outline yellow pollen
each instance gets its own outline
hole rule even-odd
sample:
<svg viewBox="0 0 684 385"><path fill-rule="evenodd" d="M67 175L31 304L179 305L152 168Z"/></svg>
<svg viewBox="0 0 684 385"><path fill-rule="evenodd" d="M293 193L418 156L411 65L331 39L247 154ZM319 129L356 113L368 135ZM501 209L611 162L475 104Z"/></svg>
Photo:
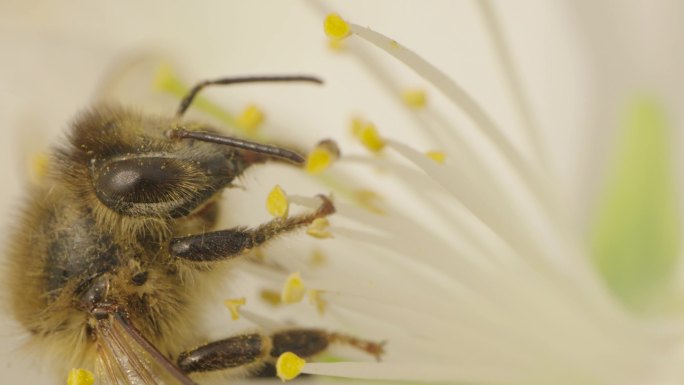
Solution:
<svg viewBox="0 0 684 385"><path fill-rule="evenodd" d="M38 153L32 157L31 162L31 168L30 166L32 179L37 182L44 178L47 174L49 165L49 156L45 153Z"/></svg>
<svg viewBox="0 0 684 385"><path fill-rule="evenodd" d="M309 153L306 164L305 169L309 174L314 175L320 174L330 166L333 162L339 158L340 153L338 145L332 140L328 139L322 141Z"/></svg>
<svg viewBox="0 0 684 385"><path fill-rule="evenodd" d="M380 136L374 124L368 123L363 125L358 133L358 137L361 142L365 147L371 151L376 153L380 151L385 147L386 143Z"/></svg>
<svg viewBox="0 0 684 385"><path fill-rule="evenodd" d="M78 369L77 368L70 370L67 379L67 385L93 385L95 380L93 373L87 370L83 369Z"/></svg>
<svg viewBox="0 0 684 385"><path fill-rule="evenodd" d="M360 118L353 118L351 122L350 129L351 134L355 137L360 137L362 129L363 129L364 123Z"/></svg>
<svg viewBox="0 0 684 385"><path fill-rule="evenodd" d="M418 109L425 107L426 103L426 94L424 90L418 89L410 89L403 91L401 95L403 100L406 105L413 108Z"/></svg>
<svg viewBox="0 0 684 385"><path fill-rule="evenodd" d="M241 115L237 118L236 123L238 126L248 131L254 132L260 125L264 119L264 115L261 109L255 105L249 105L242 111Z"/></svg>
<svg viewBox="0 0 684 385"><path fill-rule="evenodd" d="M316 306L319 315L323 315L327 306L327 301L323 300L321 296L322 292L320 290L310 289L308 292L309 303Z"/></svg>
<svg viewBox="0 0 684 385"><path fill-rule="evenodd" d="M310 263L312 267L318 267L322 266L326 263L327 259L326 255L320 250L319 249L315 249L312 254L310 259Z"/></svg>
<svg viewBox="0 0 684 385"><path fill-rule="evenodd" d="M278 357L276 364L276 369L277 375L283 382L291 380L297 377L300 373L306 363L306 361L295 354L291 352L285 352Z"/></svg>
<svg viewBox="0 0 684 385"><path fill-rule="evenodd" d="M379 204L382 200L381 196L375 192L371 190L362 189L354 192L354 197L360 206L369 211L378 214L384 214L385 210Z"/></svg>
<svg viewBox="0 0 684 385"><path fill-rule="evenodd" d="M281 301L284 303L296 303L301 301L306 293L306 289L299 273L292 273L286 280L281 293Z"/></svg>
<svg viewBox="0 0 684 385"><path fill-rule="evenodd" d="M285 193L278 184L270 192L267 198L266 205L267 211L273 216L277 218L283 218L287 217L289 209L289 202Z"/></svg>
<svg viewBox="0 0 684 385"><path fill-rule="evenodd" d="M262 290L260 293L260 298L265 302L273 306L277 306L282 304L281 297L281 293L275 292L277 291L267 290Z"/></svg>
<svg viewBox="0 0 684 385"><path fill-rule="evenodd" d="M306 230L307 234L319 239L331 238L333 237L329 230L330 223L327 218L316 218Z"/></svg>
<svg viewBox="0 0 684 385"><path fill-rule="evenodd" d="M324 24L324 28L326 35L332 39L340 40L346 38L350 33L350 27L348 23L342 19L339 15L335 13L330 13L325 19Z"/></svg>
<svg viewBox="0 0 684 385"><path fill-rule="evenodd" d="M229 299L224 301L224 305L230 310L232 320L236 320L240 319L239 308L246 303L246 299L243 297L235 299Z"/></svg>
<svg viewBox="0 0 684 385"><path fill-rule="evenodd" d="M434 161L439 164L444 164L446 158L446 154L440 151L428 151L427 153L426 151L426 156Z"/></svg>

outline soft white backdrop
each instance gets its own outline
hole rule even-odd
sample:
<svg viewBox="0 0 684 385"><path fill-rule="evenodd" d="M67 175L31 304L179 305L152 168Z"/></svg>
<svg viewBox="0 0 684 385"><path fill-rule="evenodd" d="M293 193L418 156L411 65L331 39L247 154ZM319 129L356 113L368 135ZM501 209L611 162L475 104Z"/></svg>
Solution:
<svg viewBox="0 0 684 385"><path fill-rule="evenodd" d="M0 173L3 179L0 195L3 229L10 227L26 181L27 161L33 153L58 140L76 113L92 103L105 76L120 61L139 54L159 55L171 59L187 82L216 76L271 73L302 73L319 75L328 82L324 88L251 86L209 91L210 96L236 111L249 102L256 102L268 112L270 134L309 146L322 137L333 137L345 143L348 118L356 112L374 121L384 132L426 149L430 144L407 123L406 115L356 59L328 51L323 33L321 7L333 9L355 23L369 26L410 47L450 75L479 101L522 149L528 144L518 138L522 129L492 49L492 43L474 3L463 1L357 1L304 2L300 1L108 2L86 1L35 3L9 0L0 4L0 127ZM651 37L649 20L638 20L639 10L613 3L595 7L593 2L571 4L544 1L498 2L494 6L516 63L538 127L543 127L542 142L559 189L569 198L567 210L580 228L586 219L609 146L610 123L598 129L594 121L598 99L621 92L629 81L662 87L675 103L681 102L682 77L662 80L682 65L648 68L638 59L647 56L658 62L683 63L670 47L681 46L681 9L673 1L651 11L666 16L660 30ZM63 379L39 372L29 358L15 352L18 340L8 321L0 332L0 362L4 370L2 383L63 383ZM250 224L264 219L264 214L249 214L261 209L263 192L277 182L267 171L255 171L244 183L258 197L231 210L231 219ZM400 86L427 86L418 77L385 57L380 59ZM647 54L630 51L629 43L644 38L639 46L655 47ZM460 124L470 124L457 112L444 112L448 118ZM439 109L447 103L432 92L431 101ZM630 78L633 63L645 76ZM624 48L610 50L614 41L626 41ZM145 107L145 101L131 96L135 104ZM615 74L614 82L605 82L607 73ZM596 39L606 30L606 43ZM665 35L673 41L659 41ZM600 57L600 51L613 61ZM243 200L250 194L237 195ZM123 94L121 102L129 102Z"/></svg>

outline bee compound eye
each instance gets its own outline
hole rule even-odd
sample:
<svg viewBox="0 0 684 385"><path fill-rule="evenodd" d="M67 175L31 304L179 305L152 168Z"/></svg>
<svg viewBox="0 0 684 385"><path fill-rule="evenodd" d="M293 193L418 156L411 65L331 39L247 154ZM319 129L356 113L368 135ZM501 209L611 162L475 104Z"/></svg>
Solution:
<svg viewBox="0 0 684 385"><path fill-rule="evenodd" d="M180 217L189 213L232 180L231 165L223 153L214 153L183 157L172 154L165 156L134 156L129 158L108 160L92 169L92 187L99 201L114 211L127 216Z"/></svg>
<svg viewBox="0 0 684 385"><path fill-rule="evenodd" d="M171 160L163 158L133 158L108 162L94 178L94 184L99 196L106 201L122 201L133 203L156 203L159 196L171 188L182 175L182 171Z"/></svg>

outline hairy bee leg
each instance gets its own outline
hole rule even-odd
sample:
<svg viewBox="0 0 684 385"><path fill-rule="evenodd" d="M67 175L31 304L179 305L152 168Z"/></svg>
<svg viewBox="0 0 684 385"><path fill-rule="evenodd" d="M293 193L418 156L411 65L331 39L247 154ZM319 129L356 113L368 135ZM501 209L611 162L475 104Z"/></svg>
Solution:
<svg viewBox="0 0 684 385"><path fill-rule="evenodd" d="M269 337L254 333L237 336L213 342L181 354L178 359L178 366L186 373L203 372L234 368L250 364L271 363L285 352L292 352L302 357L310 357L322 352L332 343L338 343L347 344L365 351L379 359L383 352L383 343L377 343L361 340L354 337L326 331L319 329L291 329L276 333ZM271 373L272 366L267 365L255 375L260 376Z"/></svg>
<svg viewBox="0 0 684 385"><path fill-rule="evenodd" d="M170 254L175 257L193 261L211 261L224 260L237 256L254 247L261 245L278 236L310 224L316 219L333 214L335 209L331 199L319 194L322 203L316 211L312 213L299 215L283 219L275 219L253 229L246 229L236 228L171 239L170 245Z"/></svg>
<svg viewBox="0 0 684 385"><path fill-rule="evenodd" d="M348 345L374 356L378 361L384 352L384 342L378 343L360 339L353 336L319 329L290 329L276 333L271 336L272 342L271 357L276 358L286 352L292 352L302 357L309 357L317 354L323 351L331 344L341 344Z"/></svg>

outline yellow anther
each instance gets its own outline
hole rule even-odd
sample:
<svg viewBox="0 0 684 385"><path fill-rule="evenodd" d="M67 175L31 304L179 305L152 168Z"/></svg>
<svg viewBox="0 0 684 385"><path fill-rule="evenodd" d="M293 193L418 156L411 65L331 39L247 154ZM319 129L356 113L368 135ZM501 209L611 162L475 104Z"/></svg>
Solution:
<svg viewBox="0 0 684 385"><path fill-rule="evenodd" d="M316 148L309 153L306 164L305 169L309 174L314 175L320 174L332 164L334 155L330 153L330 152L323 148Z"/></svg>
<svg viewBox="0 0 684 385"><path fill-rule="evenodd" d="M316 306L319 315L323 315L327 306L327 301L323 300L321 296L322 292L320 290L310 289L308 292L309 303Z"/></svg>
<svg viewBox="0 0 684 385"><path fill-rule="evenodd" d="M399 43L395 40L391 40L390 45L392 48L397 49L401 47Z"/></svg>
<svg viewBox="0 0 684 385"><path fill-rule="evenodd" d="M364 146L368 149L373 152L378 152L382 150L386 145L385 141L381 138L374 124L368 123L362 126L358 134L359 139Z"/></svg>
<svg viewBox="0 0 684 385"><path fill-rule="evenodd" d="M174 79L173 71L171 66L167 64L162 64L158 69L155 75L153 83L155 89L160 90L165 90L168 85L170 80Z"/></svg>
<svg viewBox="0 0 684 385"><path fill-rule="evenodd" d="M327 261L327 257L321 250L317 249L313 251L313 252L310 259L310 263L312 267L318 267L323 266Z"/></svg>
<svg viewBox="0 0 684 385"><path fill-rule="evenodd" d="M239 308L246 303L246 299L243 297L235 299L229 299L224 301L224 305L230 310L232 320L236 320L240 319Z"/></svg>
<svg viewBox="0 0 684 385"><path fill-rule="evenodd" d="M266 258L266 256L262 248L260 247L254 247L251 251L251 255L254 260L260 262L265 262Z"/></svg>
<svg viewBox="0 0 684 385"><path fill-rule="evenodd" d="M295 354L291 352L285 352L279 356L276 362L276 372L278 377L284 382L296 378L301 372L303 368L306 363L306 361Z"/></svg>
<svg viewBox="0 0 684 385"><path fill-rule="evenodd" d="M305 169L309 174L316 175L321 173L330 166L333 162L339 158L340 153L338 145L333 140L327 139L320 142L308 155Z"/></svg>
<svg viewBox="0 0 684 385"><path fill-rule="evenodd" d="M67 385L93 385L95 380L93 373L87 370L75 368L70 370L68 376L67 381Z"/></svg>
<svg viewBox="0 0 684 385"><path fill-rule="evenodd" d="M154 89L158 91L168 93L178 98L182 98L186 96L190 90L175 74L171 66L167 64L160 66L155 76L153 84ZM236 126L241 128L241 126L237 126L236 119L227 111L219 106L200 96L197 96L192 103L192 109L200 110L210 115L216 119L229 126ZM245 130L245 134L249 136L252 132Z"/></svg>
<svg viewBox="0 0 684 385"><path fill-rule="evenodd" d="M434 161L439 164L443 164L444 163L446 158L446 154L440 151L428 151L427 153L426 151L426 156Z"/></svg>
<svg viewBox="0 0 684 385"><path fill-rule="evenodd" d="M267 211L273 216L279 218L283 218L287 217L289 209L289 202L287 197L285 193L278 184L270 192L267 198L266 205Z"/></svg>
<svg viewBox="0 0 684 385"><path fill-rule="evenodd" d="M360 118L353 118L351 121L350 130L351 134L356 137L360 137L362 129L363 129L364 123Z"/></svg>
<svg viewBox="0 0 684 385"><path fill-rule="evenodd" d="M309 226L306 231L308 235L310 235L316 238L324 239L333 237L329 230L330 223L327 218L316 218Z"/></svg>
<svg viewBox="0 0 684 385"><path fill-rule="evenodd" d="M404 91L403 91L401 95L404 102L407 106L417 109L422 108L426 105L426 94L424 90L418 89L409 89Z"/></svg>
<svg viewBox="0 0 684 385"><path fill-rule="evenodd" d="M249 105L243 110L241 114L236 120L236 124L247 131L255 131L260 125L264 119L264 115L261 109L254 105Z"/></svg>
<svg viewBox="0 0 684 385"><path fill-rule="evenodd" d="M381 206L379 203L382 201L382 197L374 191L362 189L354 192L354 197L360 206L372 212L379 214L384 214L385 210Z"/></svg>
<svg viewBox="0 0 684 385"><path fill-rule="evenodd" d="M281 295L282 294L275 291L269 290L263 290L260 292L260 296L263 301L273 306L277 306L282 304Z"/></svg>
<svg viewBox="0 0 684 385"><path fill-rule="evenodd" d="M167 64L163 64L158 69L154 79L153 86L155 90L160 91L168 92L177 95L181 96L187 91L180 81L176 76L171 65Z"/></svg>
<svg viewBox="0 0 684 385"><path fill-rule="evenodd" d="M335 13L331 13L325 18L324 25L324 29L327 36L333 39L342 39L348 36L350 32L350 27L348 23L342 19L339 15Z"/></svg>
<svg viewBox="0 0 684 385"><path fill-rule="evenodd" d="M286 280L281 293L281 301L284 303L296 303L301 301L306 293L306 289L302 279L299 273L292 273Z"/></svg>
<svg viewBox="0 0 684 385"><path fill-rule="evenodd" d="M45 153L40 153L33 156L31 160L31 175L33 180L37 182L44 178L47 174L49 165L49 156Z"/></svg>

